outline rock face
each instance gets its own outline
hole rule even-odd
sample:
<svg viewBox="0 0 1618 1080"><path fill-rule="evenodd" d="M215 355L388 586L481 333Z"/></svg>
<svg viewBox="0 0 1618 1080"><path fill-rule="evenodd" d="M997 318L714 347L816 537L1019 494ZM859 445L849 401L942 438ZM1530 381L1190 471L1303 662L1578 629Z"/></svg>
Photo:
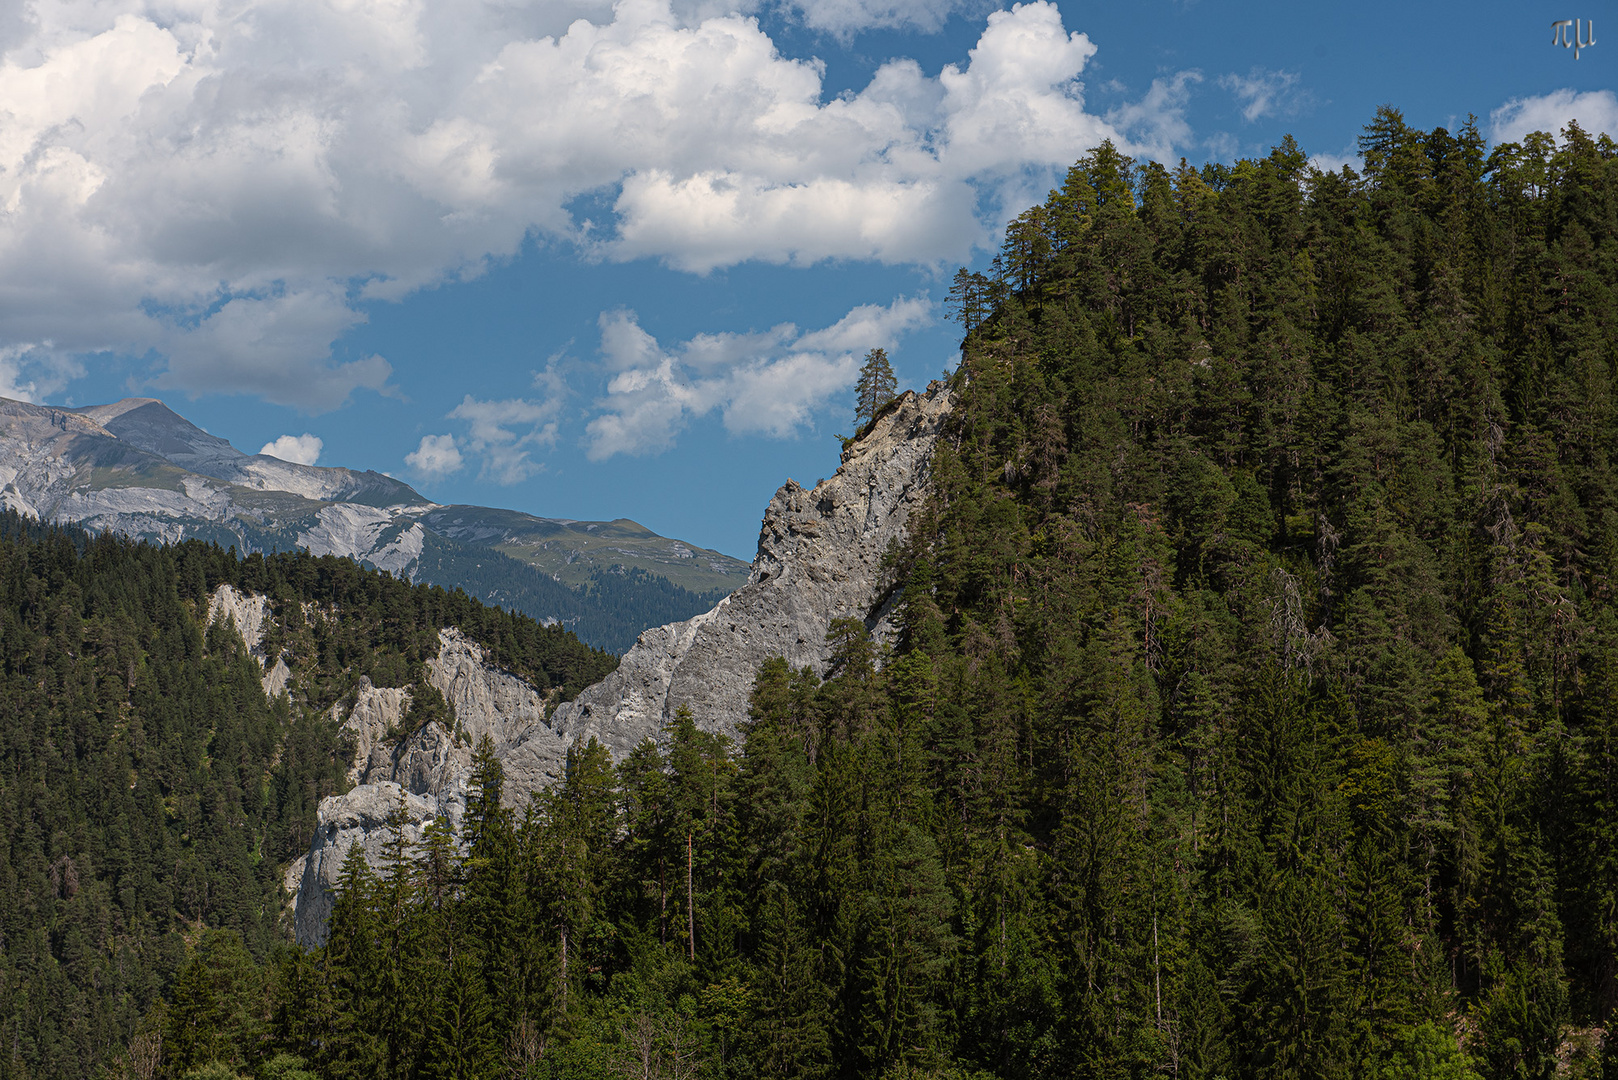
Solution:
<svg viewBox="0 0 1618 1080"><path fill-rule="evenodd" d="M933 452L952 397L936 385L925 395L908 393L884 412L864 438L848 446L836 475L806 490L789 479L767 507L748 582L706 614L644 632L613 674L558 708L547 722L544 698L526 683L489 665L482 647L452 628L439 632L440 652L428 663L428 678L453 708L455 731L431 722L398 743L384 738L409 712L409 691L378 688L364 680L343 722L357 748L349 776L357 786L347 794L323 799L309 852L288 871L288 888L296 881L295 924L298 940L308 947L323 941L342 861L356 844L380 870L388 815L402 806L411 840L438 814L459 825L470 780L472 748L487 733L505 769L504 801L517 808L558 776L569 744L594 737L619 759L646 738L656 738L680 705L689 705L703 728L733 733L744 716L758 666L773 655L823 671L828 655L824 637L833 618L860 618L880 641L892 631L893 584L882 564L890 546L904 539L910 514L926 496ZM250 626L251 599L238 596L227 610L241 612Z"/></svg>
<svg viewBox="0 0 1618 1080"><path fill-rule="evenodd" d="M423 830L436 816L436 807L430 800L404 790L396 783L365 784L343 795L324 798L319 807L319 823L308 853L287 873L287 886L298 880L293 922L298 941L308 948L324 943L335 894L333 889L351 849L358 845L373 868L384 868L388 818L396 811L403 811L405 840L412 842L420 841Z"/></svg>
<svg viewBox="0 0 1618 1080"><path fill-rule="evenodd" d="M210 598L208 616L210 623L222 618L232 624L263 671L261 682L266 696L272 699L287 691L291 673L283 658L278 655L273 664L269 663L263 640L273 617L268 597L242 593L226 583L219 586Z"/></svg>
<svg viewBox="0 0 1618 1080"><path fill-rule="evenodd" d="M924 395L908 393L887 409L864 437L848 446L836 475L807 490L790 480L779 489L766 510L748 583L701 616L644 632L613 674L558 708L551 725L562 740L596 738L618 758L659 732L681 705L689 705L700 727L732 733L744 718L758 665L772 656L784 656L791 665L822 671L828 656L824 637L833 618L861 618L879 641L891 633L892 582L881 566L890 545L904 540L909 513L925 498L934 448L953 398L947 389L936 384Z"/></svg>
<svg viewBox="0 0 1618 1080"><path fill-rule="evenodd" d="M388 731L402 728L412 697L407 689L378 688L362 677L354 702L341 724L356 746L348 777L356 786L348 794L322 799L311 847L288 874L288 888L295 880L294 923L299 942L309 947L323 942L336 882L349 849L357 843L376 869L381 869L382 824L402 799L412 839L438 815L459 828L471 779L474 748L486 733L493 743L505 775L503 802L519 808L559 774L569 744L545 722L545 699L527 683L490 665L481 646L454 629L441 630L439 653L428 662L428 679L450 705L455 718L455 731L431 721L400 741L387 740Z"/></svg>
<svg viewBox="0 0 1618 1080"><path fill-rule="evenodd" d="M506 804L524 806L532 793L559 775L570 741L546 721L546 699L525 682L488 664L481 646L452 629L440 632L440 653L428 664L430 681L443 695L468 738L468 746L473 746L488 733L503 764Z"/></svg>
<svg viewBox="0 0 1618 1080"><path fill-rule="evenodd" d="M354 753L347 776L354 790L322 800L317 812L317 826L308 852L289 867L284 883L293 897L293 919L299 942L309 946L323 942L337 879L349 850L357 844L375 868L381 869L383 831L389 814L402 807L412 841L433 818L444 815L458 829L471 779L474 747L485 734L490 737L505 771L504 802L520 807L559 773L569 743L545 723L546 700L526 682L489 664L482 647L453 628L439 631L439 653L427 663L428 680L449 702L455 719L454 730L432 721L400 740L395 733L403 729L413 699L409 689L377 687L362 675L351 706L333 706L332 716L353 743ZM266 666L265 634L274 618L268 599L221 585L210 598L209 622L222 619L232 624L262 668ZM285 692L291 671L279 655L263 676L267 696Z"/></svg>
<svg viewBox="0 0 1618 1080"><path fill-rule="evenodd" d="M412 697L406 688L376 688L367 677L362 676L355 701L346 718L342 720L342 730L354 743L355 748L353 760L347 775L351 784L358 785L392 779L393 756L383 739L389 730L401 726L409 708ZM341 708L339 704L332 711L335 720Z"/></svg>
<svg viewBox="0 0 1618 1080"><path fill-rule="evenodd" d="M265 661L263 639L272 617L269 600L265 596L242 593L229 584L219 585L210 598L207 620L211 623L223 618L231 623L262 667Z"/></svg>

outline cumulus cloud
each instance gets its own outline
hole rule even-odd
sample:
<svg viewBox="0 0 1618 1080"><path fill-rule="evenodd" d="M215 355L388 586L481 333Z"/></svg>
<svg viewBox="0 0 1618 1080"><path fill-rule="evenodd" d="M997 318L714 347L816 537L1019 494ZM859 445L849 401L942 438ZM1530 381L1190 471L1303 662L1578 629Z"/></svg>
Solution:
<svg viewBox="0 0 1618 1080"><path fill-rule="evenodd" d="M70 379L83 374L83 367L73 357L60 354L47 343L23 343L0 345L0 397L33 403L40 403L62 390Z"/></svg>
<svg viewBox="0 0 1618 1080"><path fill-rule="evenodd" d="M248 392L277 403L319 412L340 405L358 388L389 394L390 363L376 355L340 364L329 364L330 342L364 319L345 303L338 289L321 289L261 296L250 295L231 298L211 313L182 327L168 326L157 340L168 355L168 368L155 381L159 386L192 392Z"/></svg>
<svg viewBox="0 0 1618 1080"><path fill-rule="evenodd" d="M301 465L312 466L316 464L323 449L323 440L309 433L299 436L283 435L261 447L258 453Z"/></svg>
<svg viewBox="0 0 1618 1080"><path fill-rule="evenodd" d="M940 30L951 15L959 11L986 10L988 5L972 0L795 0L785 6L796 9L806 26L846 37L856 31L883 28L903 28L932 32Z"/></svg>
<svg viewBox="0 0 1618 1080"><path fill-rule="evenodd" d="M1314 101L1309 91L1300 89L1300 74L1283 70L1271 70L1255 67L1245 76L1233 73L1222 76L1218 81L1219 86L1231 93L1240 105L1243 118L1248 124L1270 116L1288 117L1296 115Z"/></svg>
<svg viewBox="0 0 1618 1080"><path fill-rule="evenodd" d="M465 440L469 450L483 459L479 477L506 485L518 483L541 471L543 466L530 457L530 448L554 446L559 434L556 417L560 404L559 398L536 402L521 398L484 401L467 395L461 404L447 414L449 418L467 422L469 430Z"/></svg>
<svg viewBox="0 0 1618 1080"><path fill-rule="evenodd" d="M886 306L860 305L830 327L808 332L786 323L760 334L702 334L666 349L639 326L632 311L605 312L600 319L602 361L612 375L595 417L586 426L585 448L592 461L614 456L655 454L671 447L689 419L718 411L727 430L734 434L786 438L812 423L813 414L853 386L865 350L877 347L892 348L905 333L933 322L933 305L925 299L901 298Z"/></svg>
<svg viewBox="0 0 1618 1080"><path fill-rule="evenodd" d="M1569 122L1576 120L1587 133L1594 135L1603 133L1618 139L1618 96L1609 90L1578 92L1571 89L1561 89L1542 96L1512 99L1490 114L1490 136L1496 142L1519 141L1532 132L1544 132L1557 136Z"/></svg>
<svg viewBox="0 0 1618 1080"><path fill-rule="evenodd" d="M463 466L463 458L451 434L423 436L417 450L405 456L405 461L413 470L430 478L439 478L459 471Z"/></svg>
<svg viewBox="0 0 1618 1080"><path fill-rule="evenodd" d="M911 60L885 63L862 91L825 100L820 64L784 56L752 17L723 13L715 0L564 0L543 4L464 4L448 0L261 0L246 6L139 0L31 0L27 20L9 26L0 80L0 349L47 341L61 354L157 355L156 385L188 392L246 392L311 411L336 407L357 391L390 392L386 359L333 360L330 344L362 320L358 305L480 272L533 234L574 242L605 258L654 257L696 272L752 260L802 264L835 257L929 263L962 260L997 232L993 219L1103 138L1165 158L1187 136L1182 107L1192 76L1163 78L1138 105L1099 116L1087 111L1079 78L1097 48L1042 0L991 13L967 61L930 76ZM839 32L878 26L933 27L960 4L899 0L797 0L806 24ZM583 221L567 209L583 194L606 196L610 220Z"/></svg>

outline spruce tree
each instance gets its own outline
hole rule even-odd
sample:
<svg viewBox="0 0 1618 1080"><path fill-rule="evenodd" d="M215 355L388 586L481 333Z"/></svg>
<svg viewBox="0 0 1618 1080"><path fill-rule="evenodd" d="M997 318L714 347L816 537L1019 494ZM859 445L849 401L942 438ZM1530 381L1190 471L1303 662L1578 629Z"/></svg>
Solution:
<svg viewBox="0 0 1618 1080"><path fill-rule="evenodd" d="M897 383L885 350L879 347L869 351L861 368L856 388L856 427L873 419L882 408L895 397Z"/></svg>

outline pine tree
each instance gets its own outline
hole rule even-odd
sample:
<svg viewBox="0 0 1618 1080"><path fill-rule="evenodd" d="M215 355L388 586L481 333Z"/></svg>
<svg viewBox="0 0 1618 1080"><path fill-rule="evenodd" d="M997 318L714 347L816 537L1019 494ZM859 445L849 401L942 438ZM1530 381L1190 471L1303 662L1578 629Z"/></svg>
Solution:
<svg viewBox="0 0 1618 1080"><path fill-rule="evenodd" d="M510 808L503 805L503 770L489 734L482 735L475 752L463 828L467 855L462 867L465 879L462 929L481 949L479 966L487 979L487 997L503 1030L513 1025L523 1008L522 995L506 992L521 985L518 929L532 918L525 907L527 897L518 864L519 850Z"/></svg>
<svg viewBox="0 0 1618 1080"><path fill-rule="evenodd" d="M878 412L895 397L897 382L885 351L881 348L874 348L867 353L856 387L857 398L855 420L856 427L875 418Z"/></svg>
<svg viewBox="0 0 1618 1080"><path fill-rule="evenodd" d="M560 782L542 796L544 835L538 857L554 943L555 966L552 979L554 1007L559 1018L566 1015L574 984L580 982L587 963L580 958L611 871L612 843L617 827L615 775L608 751L593 738L587 743L569 747Z"/></svg>
<svg viewBox="0 0 1618 1080"><path fill-rule="evenodd" d="M207 932L196 953L176 981L173 1005L166 1011L163 1041L165 1057L177 1075L212 1062L233 1067L257 1063L265 1026L262 975L243 945L239 935L229 931Z"/></svg>
<svg viewBox="0 0 1618 1080"><path fill-rule="evenodd" d="M758 897L756 936L760 947L751 982L754 988L753 1017L746 1034L746 1051L760 1076L783 1078L813 1078L825 1075L829 1067L829 996L816 974L815 949L804 926L803 914L793 899L791 890L780 882L770 882Z"/></svg>
<svg viewBox="0 0 1618 1080"><path fill-rule="evenodd" d="M381 919L378 910L378 884L360 845L351 846L342 866L328 928L328 940L323 949L333 1008L331 1031L321 1047L326 1072L337 1080L384 1075L386 1049L375 1021L377 1009L386 1007L377 992L382 980Z"/></svg>
<svg viewBox="0 0 1618 1080"><path fill-rule="evenodd" d="M428 1030L426 1062L429 1075L447 1080L490 1080L499 1074L501 1065L492 1009L478 952L474 949L460 949L448 964L434 1001Z"/></svg>

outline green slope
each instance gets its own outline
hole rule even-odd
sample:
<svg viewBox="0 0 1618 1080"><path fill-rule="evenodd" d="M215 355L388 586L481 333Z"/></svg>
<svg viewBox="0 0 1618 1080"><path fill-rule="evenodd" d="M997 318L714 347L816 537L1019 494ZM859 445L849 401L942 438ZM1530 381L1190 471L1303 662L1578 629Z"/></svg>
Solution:
<svg viewBox="0 0 1618 1080"><path fill-rule="evenodd" d="M423 520L434 530L468 545L491 547L571 586L587 585L595 572L618 566L628 570L643 570L691 592L728 594L746 581L750 565L739 559L657 535L634 521L587 522L539 518L520 512L468 506L450 506L427 514Z"/></svg>

